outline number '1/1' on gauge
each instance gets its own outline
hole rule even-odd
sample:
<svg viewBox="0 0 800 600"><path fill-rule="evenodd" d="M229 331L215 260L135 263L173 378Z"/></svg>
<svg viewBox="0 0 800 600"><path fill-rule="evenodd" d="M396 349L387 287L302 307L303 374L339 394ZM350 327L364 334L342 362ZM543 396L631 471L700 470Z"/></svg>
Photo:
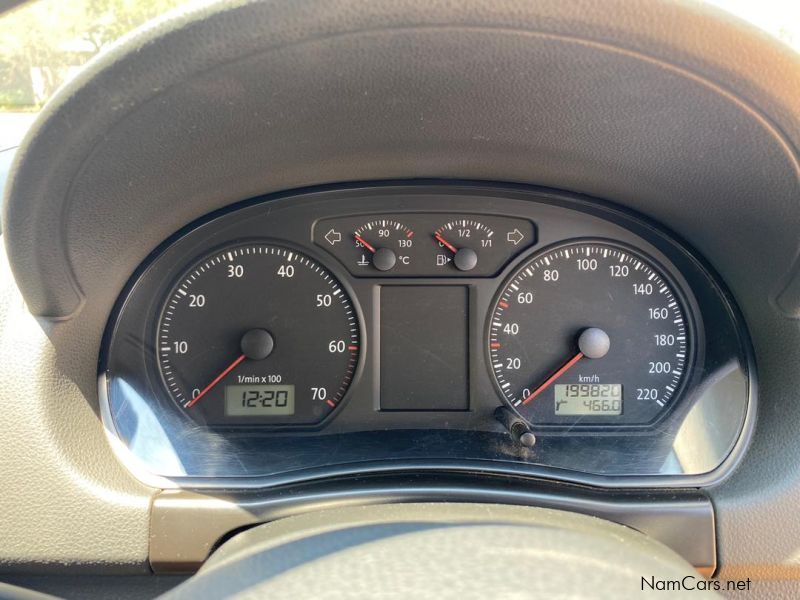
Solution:
<svg viewBox="0 0 800 600"><path fill-rule="evenodd" d="M534 427L642 427L652 424L668 411L681 389L690 358L692 329L678 288L655 262L637 251L602 241L583 241L569 243L543 251L520 265L502 288L494 302L490 318L488 348L496 386L507 403Z"/></svg>

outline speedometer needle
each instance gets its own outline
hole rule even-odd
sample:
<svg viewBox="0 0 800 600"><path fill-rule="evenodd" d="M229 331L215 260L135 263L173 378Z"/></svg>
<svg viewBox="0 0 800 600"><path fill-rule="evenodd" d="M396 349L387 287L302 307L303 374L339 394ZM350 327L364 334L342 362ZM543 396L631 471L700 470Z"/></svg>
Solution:
<svg viewBox="0 0 800 600"><path fill-rule="evenodd" d="M544 391L584 357L591 359L598 359L606 356L610 348L610 339L606 332L601 329L595 327L591 327L584 330L580 335L577 340L579 352L568 361L526 397L522 401L522 405L526 405Z"/></svg>
<svg viewBox="0 0 800 600"><path fill-rule="evenodd" d="M579 351L579 352L554 373L538 387L526 397L523 399L522 404L526 405L544 391L574 365L584 357L584 353Z"/></svg>
<svg viewBox="0 0 800 600"><path fill-rule="evenodd" d="M245 359L247 355L242 354L227 367L215 378L195 397L191 401L185 405L186 408L190 408L194 405L205 395L212 389L229 373Z"/></svg>

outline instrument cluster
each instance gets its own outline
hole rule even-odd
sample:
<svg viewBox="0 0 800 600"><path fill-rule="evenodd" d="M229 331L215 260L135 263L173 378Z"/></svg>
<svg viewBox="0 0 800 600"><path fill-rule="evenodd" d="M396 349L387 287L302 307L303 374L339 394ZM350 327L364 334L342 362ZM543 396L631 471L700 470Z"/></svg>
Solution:
<svg viewBox="0 0 800 600"><path fill-rule="evenodd" d="M178 486L263 485L293 479L373 470L437 468L507 472L609 485L675 485L678 481L713 482L734 462L746 434L754 400L749 343L734 304L712 272L694 254L651 223L598 202L541 190L479 186L419 186L322 190L252 201L199 222L164 243L131 279L110 322L101 359L100 389L107 428L121 441L123 457L144 477L163 478Z"/></svg>

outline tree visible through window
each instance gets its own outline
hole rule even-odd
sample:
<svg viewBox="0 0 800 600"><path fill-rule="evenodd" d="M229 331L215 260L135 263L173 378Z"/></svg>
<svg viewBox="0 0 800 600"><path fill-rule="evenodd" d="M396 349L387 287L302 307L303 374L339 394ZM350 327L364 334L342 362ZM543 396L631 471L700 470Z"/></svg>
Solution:
<svg viewBox="0 0 800 600"><path fill-rule="evenodd" d="M74 75L87 61L121 36L151 19L187 2L187 0L41 0L21 7L0 19L0 111L36 111L50 98L57 88Z"/></svg>
<svg viewBox="0 0 800 600"><path fill-rule="evenodd" d="M24 5L0 18L0 113L32 113L38 111L60 86L69 79L92 57L129 31L176 7L204 3L211 0L38 0ZM765 30L800 51L800 0L704 0L709 3L729 11Z"/></svg>

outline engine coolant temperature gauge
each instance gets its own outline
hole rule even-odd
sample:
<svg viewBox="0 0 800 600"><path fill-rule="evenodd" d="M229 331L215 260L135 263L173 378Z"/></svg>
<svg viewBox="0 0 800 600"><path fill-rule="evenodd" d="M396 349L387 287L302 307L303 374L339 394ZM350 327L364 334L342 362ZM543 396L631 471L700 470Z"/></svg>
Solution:
<svg viewBox="0 0 800 600"><path fill-rule="evenodd" d="M352 237L356 247L360 252L360 256L356 262L357 267L366 268L370 267L385 272L394 269L398 264L405 267L411 266L412 260L409 251L413 245L413 230L398 221L390 219L377 219L366 223L355 230Z"/></svg>

